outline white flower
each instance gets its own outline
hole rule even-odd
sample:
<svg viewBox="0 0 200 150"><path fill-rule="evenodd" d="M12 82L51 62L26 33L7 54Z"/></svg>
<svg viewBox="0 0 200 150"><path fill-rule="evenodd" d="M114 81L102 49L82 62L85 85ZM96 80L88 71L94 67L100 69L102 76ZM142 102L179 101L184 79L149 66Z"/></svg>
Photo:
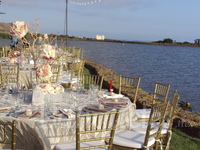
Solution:
<svg viewBox="0 0 200 150"><path fill-rule="evenodd" d="M28 28L24 21L17 21L13 23L10 29L10 34L15 37L20 38L20 39L26 35L28 31Z"/></svg>
<svg viewBox="0 0 200 150"><path fill-rule="evenodd" d="M36 89L40 89L44 92L45 96L47 94L57 94L65 92L64 91L64 89L61 85L57 84L39 84L41 85L37 85L36 88Z"/></svg>
<svg viewBox="0 0 200 150"><path fill-rule="evenodd" d="M48 35L46 34L44 34L44 39L48 39Z"/></svg>
<svg viewBox="0 0 200 150"><path fill-rule="evenodd" d="M55 52L56 54L55 47L54 46L47 44L43 44L42 47L42 51L41 56L45 59L51 59L55 58Z"/></svg>

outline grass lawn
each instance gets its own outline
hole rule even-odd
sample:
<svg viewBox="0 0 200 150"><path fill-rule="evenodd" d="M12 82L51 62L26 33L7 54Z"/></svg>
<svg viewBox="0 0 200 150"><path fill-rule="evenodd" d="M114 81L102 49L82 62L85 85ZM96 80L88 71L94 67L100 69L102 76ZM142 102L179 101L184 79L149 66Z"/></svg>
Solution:
<svg viewBox="0 0 200 150"><path fill-rule="evenodd" d="M173 128L172 137L170 144L170 150L200 150L200 139L189 136L182 132L177 129Z"/></svg>

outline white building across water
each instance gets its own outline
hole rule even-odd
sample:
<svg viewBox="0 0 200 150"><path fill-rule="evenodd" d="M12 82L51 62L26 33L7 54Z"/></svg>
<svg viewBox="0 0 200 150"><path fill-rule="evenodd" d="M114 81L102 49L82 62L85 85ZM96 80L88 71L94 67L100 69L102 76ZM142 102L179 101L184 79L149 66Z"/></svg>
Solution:
<svg viewBox="0 0 200 150"><path fill-rule="evenodd" d="M105 38L105 36L103 35L96 35L96 39L99 40L104 40Z"/></svg>

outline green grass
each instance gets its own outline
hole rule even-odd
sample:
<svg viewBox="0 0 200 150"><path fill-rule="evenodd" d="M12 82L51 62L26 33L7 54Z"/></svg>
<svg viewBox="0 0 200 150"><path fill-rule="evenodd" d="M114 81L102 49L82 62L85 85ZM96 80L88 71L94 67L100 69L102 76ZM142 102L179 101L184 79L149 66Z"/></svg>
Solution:
<svg viewBox="0 0 200 150"><path fill-rule="evenodd" d="M177 129L173 128L172 138L170 144L170 150L200 150L200 139L189 136L182 132Z"/></svg>
<svg viewBox="0 0 200 150"><path fill-rule="evenodd" d="M88 69L84 67L83 74L88 75L90 75L91 74L89 70L90 69Z"/></svg>

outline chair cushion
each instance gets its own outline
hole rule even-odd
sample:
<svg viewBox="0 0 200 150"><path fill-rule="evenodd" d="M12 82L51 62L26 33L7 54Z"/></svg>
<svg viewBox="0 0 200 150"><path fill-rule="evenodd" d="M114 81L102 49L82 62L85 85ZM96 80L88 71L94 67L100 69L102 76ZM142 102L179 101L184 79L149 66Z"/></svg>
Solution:
<svg viewBox="0 0 200 150"><path fill-rule="evenodd" d="M148 122L137 121L133 121L135 122L132 122L132 125L131 130L144 134L146 134L146 130L147 128ZM163 126L162 131L161 129L161 134L166 134L168 129L169 125L168 123L164 123ZM153 126L158 124L159 123L155 122L151 125ZM155 130L151 131L153 132L157 131Z"/></svg>
<svg viewBox="0 0 200 150"><path fill-rule="evenodd" d="M58 150L76 150L76 142L74 141L68 141L70 142L60 143L57 144L55 149ZM84 147L95 146L102 145L102 142L98 141L93 141L89 142L85 142L81 143L81 144L82 149ZM96 148L98 149L94 149L97 150L104 150L107 148ZM93 150L92 148L91 150Z"/></svg>
<svg viewBox="0 0 200 150"><path fill-rule="evenodd" d="M151 110L152 109L136 109L135 112L138 118L143 118L141 119L149 118Z"/></svg>
<svg viewBox="0 0 200 150"><path fill-rule="evenodd" d="M145 134L143 134L136 132L128 130L123 130L116 132L114 136L113 145L117 145L127 147L133 148L137 148L139 149L143 148L143 144L145 139ZM149 140L148 145L148 147L154 144L155 142L155 138L151 137Z"/></svg>

